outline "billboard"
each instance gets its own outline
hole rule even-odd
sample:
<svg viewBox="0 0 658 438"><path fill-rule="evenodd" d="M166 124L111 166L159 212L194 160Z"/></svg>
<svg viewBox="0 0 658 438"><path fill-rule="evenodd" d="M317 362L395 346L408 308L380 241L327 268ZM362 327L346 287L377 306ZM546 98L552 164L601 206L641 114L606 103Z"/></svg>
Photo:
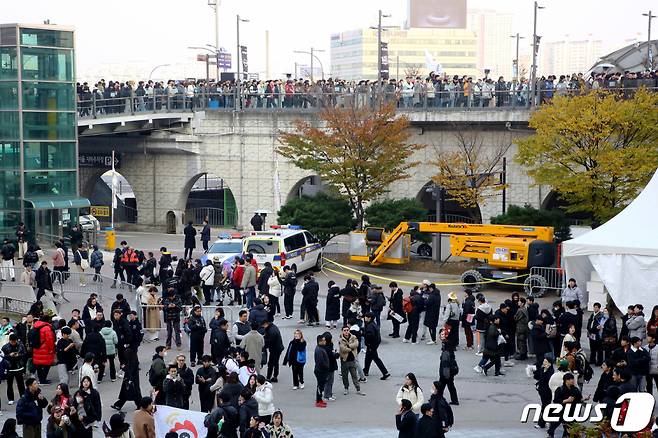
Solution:
<svg viewBox="0 0 658 438"><path fill-rule="evenodd" d="M466 28L467 22L467 0L408 0L408 26L412 28Z"/></svg>

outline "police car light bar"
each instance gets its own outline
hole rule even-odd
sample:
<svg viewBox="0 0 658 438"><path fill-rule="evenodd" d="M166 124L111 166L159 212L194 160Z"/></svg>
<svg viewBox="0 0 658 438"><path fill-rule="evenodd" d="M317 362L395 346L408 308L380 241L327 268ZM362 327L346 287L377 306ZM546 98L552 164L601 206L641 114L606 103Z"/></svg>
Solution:
<svg viewBox="0 0 658 438"><path fill-rule="evenodd" d="M299 225L292 225L288 224L286 225L270 225L270 229L285 229L296 230L300 230L303 228Z"/></svg>

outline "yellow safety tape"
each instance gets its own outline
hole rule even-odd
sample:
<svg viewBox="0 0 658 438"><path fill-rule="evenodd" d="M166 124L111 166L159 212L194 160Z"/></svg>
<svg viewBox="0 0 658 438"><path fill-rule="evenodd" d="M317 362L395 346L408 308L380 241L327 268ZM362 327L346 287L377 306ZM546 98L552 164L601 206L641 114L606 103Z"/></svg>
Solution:
<svg viewBox="0 0 658 438"><path fill-rule="evenodd" d="M380 276L375 274L353 268L339 263L325 257L322 258L324 260L346 270L363 275L367 275L370 277L391 282L393 281L399 284L416 285L419 283L409 281ZM437 286L465 286L481 284L505 284L519 286L521 283L506 281L508 280L520 278L528 276L528 274L522 274L517 276L509 277L503 280L486 279L480 282L466 283L449 283L433 282ZM353 277L353 275L348 274L323 266L323 269L341 276L349 278Z"/></svg>

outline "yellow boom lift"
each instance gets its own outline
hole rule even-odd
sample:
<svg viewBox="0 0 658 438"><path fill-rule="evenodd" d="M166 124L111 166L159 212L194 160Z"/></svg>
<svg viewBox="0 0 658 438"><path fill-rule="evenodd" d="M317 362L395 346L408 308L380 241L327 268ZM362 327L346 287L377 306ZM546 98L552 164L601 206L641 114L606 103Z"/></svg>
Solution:
<svg viewBox="0 0 658 438"><path fill-rule="evenodd" d="M546 280L538 275L530 276L526 275L532 267L547 267L553 264L555 257L555 248L553 242L553 227L477 224L428 222L401 222L393 231L387 232L382 228L367 228L362 232L354 232L350 234L350 258L355 261L367 262L374 266L382 264L403 264L409 262L410 254L411 237L408 232L414 230L423 233L441 233L450 235L450 243L451 255L484 261L483 265L463 273L460 282L467 284L473 289L480 289L484 280L510 280L525 284L526 290L546 284Z"/></svg>

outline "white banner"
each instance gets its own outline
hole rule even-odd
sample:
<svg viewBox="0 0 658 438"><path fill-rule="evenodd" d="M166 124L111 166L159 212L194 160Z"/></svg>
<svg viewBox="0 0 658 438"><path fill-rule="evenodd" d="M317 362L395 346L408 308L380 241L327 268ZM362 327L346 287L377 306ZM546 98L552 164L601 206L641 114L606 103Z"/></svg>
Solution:
<svg viewBox="0 0 658 438"><path fill-rule="evenodd" d="M207 435L207 430L204 424L206 413L181 409L158 405L157 410L154 415L156 438L164 438L167 433L171 431L176 432L179 438L205 438Z"/></svg>

